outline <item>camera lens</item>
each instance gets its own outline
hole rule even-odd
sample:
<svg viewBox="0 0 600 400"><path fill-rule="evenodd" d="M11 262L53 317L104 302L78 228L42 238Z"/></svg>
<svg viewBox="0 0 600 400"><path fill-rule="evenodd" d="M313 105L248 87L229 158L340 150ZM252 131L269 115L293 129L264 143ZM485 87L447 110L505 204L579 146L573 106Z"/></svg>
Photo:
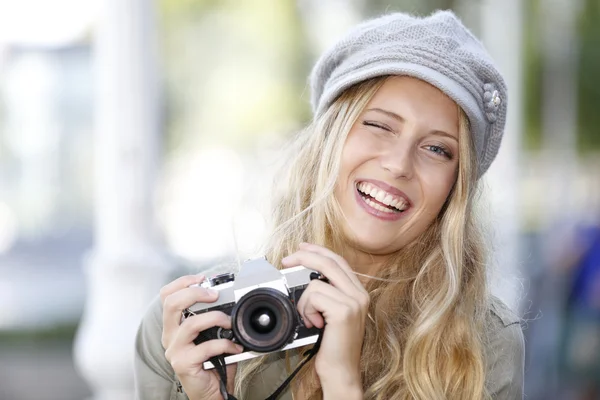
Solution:
<svg viewBox="0 0 600 400"><path fill-rule="evenodd" d="M259 352L270 352L280 349L292 340L297 324L297 315L291 300L279 291L271 288L258 288L247 293L239 300L232 311L232 330L239 343L249 350Z"/></svg>

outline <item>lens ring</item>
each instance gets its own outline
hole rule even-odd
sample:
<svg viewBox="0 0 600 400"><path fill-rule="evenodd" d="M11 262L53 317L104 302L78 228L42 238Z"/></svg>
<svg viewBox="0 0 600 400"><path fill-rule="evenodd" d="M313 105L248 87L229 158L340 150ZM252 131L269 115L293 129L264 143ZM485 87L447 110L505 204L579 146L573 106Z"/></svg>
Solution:
<svg viewBox="0 0 600 400"><path fill-rule="evenodd" d="M293 305L289 298L276 289L268 288L257 288L245 294L236 304L232 311L232 329L238 342L248 350L265 353L280 349L290 342L293 337L297 323L297 314ZM275 319L272 329L266 332L254 328L253 314L262 309L267 310Z"/></svg>

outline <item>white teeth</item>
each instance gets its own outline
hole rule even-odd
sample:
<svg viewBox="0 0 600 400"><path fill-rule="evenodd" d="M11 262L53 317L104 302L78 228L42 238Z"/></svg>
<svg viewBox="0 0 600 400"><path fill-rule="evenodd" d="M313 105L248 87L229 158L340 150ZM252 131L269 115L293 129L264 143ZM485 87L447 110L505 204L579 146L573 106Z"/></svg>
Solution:
<svg viewBox="0 0 600 400"><path fill-rule="evenodd" d="M393 213L395 212L386 207L384 207L379 204L372 201L371 199L365 198L365 202L370 206L376 209L376 210L388 213Z"/></svg>
<svg viewBox="0 0 600 400"><path fill-rule="evenodd" d="M407 203L401 198L396 197L391 194L384 191L368 183L364 182L360 182L357 186L358 190L365 194L367 194L381 203L395 208L402 211L407 207ZM394 212L372 201L367 203L377 209L384 209L387 211ZM378 208L372 205L380 206Z"/></svg>
<svg viewBox="0 0 600 400"><path fill-rule="evenodd" d="M379 190L375 188L376 189L373 189L369 192L368 193L370 196L376 199L377 196L379 192Z"/></svg>

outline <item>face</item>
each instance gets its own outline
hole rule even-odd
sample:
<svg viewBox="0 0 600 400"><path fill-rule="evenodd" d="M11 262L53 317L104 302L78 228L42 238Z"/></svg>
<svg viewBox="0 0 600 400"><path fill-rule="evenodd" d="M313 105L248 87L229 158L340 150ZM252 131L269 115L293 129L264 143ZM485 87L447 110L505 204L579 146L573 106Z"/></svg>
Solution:
<svg viewBox="0 0 600 400"><path fill-rule="evenodd" d="M389 77L376 93L352 127L343 149L340 174L334 193L346 218L342 222L344 235L352 248L370 256L388 256L410 243L428 228L440 212L457 178L459 148L458 144L459 118L458 107L451 99L435 87L415 78L399 77Z"/></svg>

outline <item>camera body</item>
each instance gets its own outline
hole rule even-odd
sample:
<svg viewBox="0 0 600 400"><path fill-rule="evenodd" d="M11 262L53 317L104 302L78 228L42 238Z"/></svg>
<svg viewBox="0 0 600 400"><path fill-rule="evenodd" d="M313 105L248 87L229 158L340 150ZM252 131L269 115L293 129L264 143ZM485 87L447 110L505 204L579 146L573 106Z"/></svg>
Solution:
<svg viewBox="0 0 600 400"><path fill-rule="evenodd" d="M185 310L183 314L184 318L210 311L220 311L231 316L232 329L224 329L220 327L213 327L201 332L193 342L197 344L214 339L229 339L245 348L241 354L225 355L225 363L230 364L260 356L271 352L287 350L317 342L319 330L314 327L309 329L305 327L296 309L297 302L311 280L316 279L326 280L323 276L315 271L301 266L279 270L263 258L243 262L237 275L231 273L218 275L203 282L200 286L219 291L218 301L211 303L197 303ZM205 369L214 368L213 364L207 361L203 364Z"/></svg>

